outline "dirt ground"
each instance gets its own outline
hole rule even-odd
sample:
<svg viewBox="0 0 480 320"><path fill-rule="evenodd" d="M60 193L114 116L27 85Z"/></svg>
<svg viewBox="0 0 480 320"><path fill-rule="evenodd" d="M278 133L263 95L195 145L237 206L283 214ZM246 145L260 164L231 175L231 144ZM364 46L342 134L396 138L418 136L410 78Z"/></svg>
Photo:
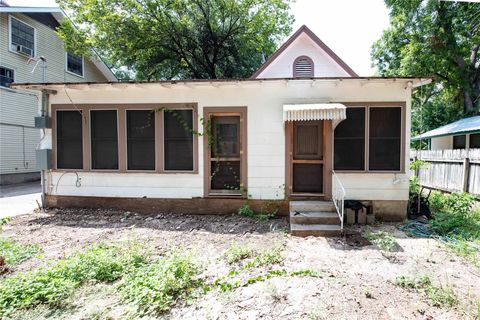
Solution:
<svg viewBox="0 0 480 320"><path fill-rule="evenodd" d="M476 319L480 305L480 270L453 254L441 243L433 239L409 238L393 224L383 224L370 228L374 232L382 229L395 237L396 249L393 253L386 253L359 236L344 238L295 238L286 233L289 224L286 218L262 222L238 216L183 216L163 214L153 215L138 215L130 212L73 209L69 210L55 210L16 217L2 229L1 237L11 237L22 243L35 243L42 247L44 253L19 265L12 272L24 272L44 265L49 261L62 258L71 252L101 241L116 242L128 240L144 241L160 254L176 248L189 251L206 267L205 276L217 276L228 273L226 262L219 262L227 249L233 245L257 248L282 248L283 261L276 267L288 270L312 269L320 273L321 277L281 276L262 281L225 293L215 290L187 302L180 302L168 313L161 316L167 319ZM84 288L72 298L72 309L54 312L39 308L19 317L34 319L48 318L65 319L124 319L127 309L108 285L94 285ZM394 284L396 278L403 275L408 276L428 275L435 285L452 288L459 300L459 306L453 307L434 307L425 293L402 288ZM350 228L349 233L365 233L365 227Z"/></svg>

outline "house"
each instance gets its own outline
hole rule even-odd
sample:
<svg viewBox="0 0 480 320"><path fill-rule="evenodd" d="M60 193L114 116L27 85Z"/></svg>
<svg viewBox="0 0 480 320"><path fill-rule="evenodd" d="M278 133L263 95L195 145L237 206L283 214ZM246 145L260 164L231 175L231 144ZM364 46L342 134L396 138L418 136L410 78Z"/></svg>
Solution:
<svg viewBox="0 0 480 320"><path fill-rule="evenodd" d="M16 89L43 91L49 95L48 112L52 119L52 126L40 148L52 148L52 156L45 169L45 201L48 206L96 207L101 206L133 210L204 214L209 213L234 213L247 201L256 210L276 205L281 215L291 212L292 230L297 234L336 234L343 226L343 199L353 199L367 202L378 219L397 221L405 218L408 199L408 177L411 91L431 79L360 77L305 26L294 33L250 79L232 80L199 80L132 82L15 84Z"/></svg>
<svg viewBox="0 0 480 320"><path fill-rule="evenodd" d="M465 118L426 132L413 138L412 141L427 140L429 143L429 150L470 149L480 148L480 116L472 116L474 117Z"/></svg>
<svg viewBox="0 0 480 320"><path fill-rule="evenodd" d="M58 8L32 7L20 7L8 6L3 1L0 5L0 157L0 184L14 183L40 179L40 174L36 166L35 150L40 141L41 135L34 124L34 117L38 115L39 101L39 96L34 93L8 87L13 82L81 82L116 81L116 77L99 57L93 54L91 59L76 56L65 51L62 46L62 40L56 35L55 29L65 14Z"/></svg>

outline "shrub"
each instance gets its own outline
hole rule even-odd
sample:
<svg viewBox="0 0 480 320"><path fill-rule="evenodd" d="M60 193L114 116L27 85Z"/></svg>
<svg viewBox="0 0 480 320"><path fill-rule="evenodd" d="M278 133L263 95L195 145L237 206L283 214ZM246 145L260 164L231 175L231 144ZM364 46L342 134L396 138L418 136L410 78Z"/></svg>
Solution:
<svg viewBox="0 0 480 320"><path fill-rule="evenodd" d="M122 281L119 286L120 291L124 300L128 302L132 302L138 307L138 311L144 314L155 313L160 313L167 310L180 298L188 296L201 282L195 279L199 273L198 267L193 263L189 257L173 254L157 261L151 264L142 266L126 276Z"/></svg>
<svg viewBox="0 0 480 320"><path fill-rule="evenodd" d="M110 282L119 278L127 272L145 263L146 259L136 246L125 249L101 244L90 247L84 253L75 253L49 267L3 279L0 283L0 316L12 314L15 310L28 308L36 305L45 304L51 306L59 305L63 300L71 295L76 288L87 281L95 281Z"/></svg>
<svg viewBox="0 0 480 320"><path fill-rule="evenodd" d="M8 238L0 238L0 256L4 257L6 265L15 265L23 262L41 252L41 250L39 246L35 244L33 245L26 245L20 244L16 241L12 239Z"/></svg>

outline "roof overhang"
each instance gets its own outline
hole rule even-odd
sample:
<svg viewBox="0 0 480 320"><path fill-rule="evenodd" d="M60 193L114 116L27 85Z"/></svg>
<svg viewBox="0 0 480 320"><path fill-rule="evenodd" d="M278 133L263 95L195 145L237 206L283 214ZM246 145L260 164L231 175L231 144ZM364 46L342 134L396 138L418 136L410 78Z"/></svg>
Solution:
<svg viewBox="0 0 480 320"><path fill-rule="evenodd" d="M459 135L476 133L480 133L480 116L472 116L474 117L465 118L454 122L426 132L411 139L412 141L416 141L425 139L429 139L439 137Z"/></svg>
<svg viewBox="0 0 480 320"><path fill-rule="evenodd" d="M319 103L315 104L287 104L283 105L283 117L284 121L300 121L323 120L335 120L340 121L346 119L346 106L340 103Z"/></svg>

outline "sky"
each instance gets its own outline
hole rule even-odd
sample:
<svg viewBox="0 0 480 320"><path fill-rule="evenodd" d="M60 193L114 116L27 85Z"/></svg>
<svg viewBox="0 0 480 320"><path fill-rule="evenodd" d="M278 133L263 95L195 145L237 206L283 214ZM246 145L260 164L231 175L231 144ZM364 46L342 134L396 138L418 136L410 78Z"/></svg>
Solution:
<svg viewBox="0 0 480 320"><path fill-rule="evenodd" d="M292 12L295 17L292 33L305 24L328 46L360 76L373 76L374 70L371 66L370 54L372 45L381 35L383 30L388 27L389 23L388 11L383 0L298 0L292 6ZM56 6L55 0L6 0L10 5L41 6Z"/></svg>

